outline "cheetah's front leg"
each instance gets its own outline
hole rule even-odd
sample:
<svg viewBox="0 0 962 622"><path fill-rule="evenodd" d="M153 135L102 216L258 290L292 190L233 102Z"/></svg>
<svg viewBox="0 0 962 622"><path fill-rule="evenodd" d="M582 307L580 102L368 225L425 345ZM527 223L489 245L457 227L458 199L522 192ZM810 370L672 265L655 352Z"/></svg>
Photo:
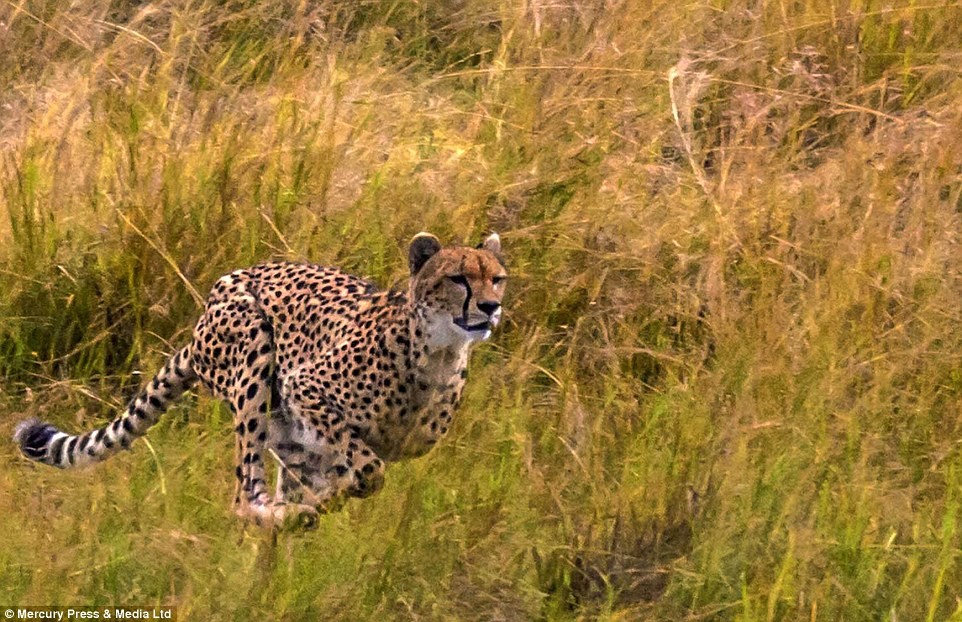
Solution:
<svg viewBox="0 0 962 622"><path fill-rule="evenodd" d="M322 398L315 378L301 376L288 382L285 402L290 416L286 438L276 446L283 465L284 476L283 493L288 500L301 495L305 502L327 508L342 496L367 497L382 488L384 477L384 463L361 438L359 429L349 424L342 411Z"/></svg>
<svg viewBox="0 0 962 622"><path fill-rule="evenodd" d="M268 450L278 463L275 501L284 503L303 502L318 507L327 507L335 494L327 480L323 469L324 459L324 447L317 437L299 418L295 419L286 411L273 413L270 422L270 433L268 439Z"/></svg>

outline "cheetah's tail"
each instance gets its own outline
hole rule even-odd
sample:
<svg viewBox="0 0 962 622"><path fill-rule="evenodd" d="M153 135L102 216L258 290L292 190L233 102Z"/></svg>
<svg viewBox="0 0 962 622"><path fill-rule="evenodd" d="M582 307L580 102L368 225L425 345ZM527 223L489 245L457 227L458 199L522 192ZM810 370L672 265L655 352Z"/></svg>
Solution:
<svg viewBox="0 0 962 622"><path fill-rule="evenodd" d="M18 424L13 436L24 455L33 460L61 468L84 466L104 460L122 449L127 449L133 440L144 435L166 410L171 402L176 399L192 386L198 378L190 363L190 350L189 345L177 352L153 379L146 390L142 390L121 415L105 426L78 436L62 432L52 425L36 419L25 420Z"/></svg>

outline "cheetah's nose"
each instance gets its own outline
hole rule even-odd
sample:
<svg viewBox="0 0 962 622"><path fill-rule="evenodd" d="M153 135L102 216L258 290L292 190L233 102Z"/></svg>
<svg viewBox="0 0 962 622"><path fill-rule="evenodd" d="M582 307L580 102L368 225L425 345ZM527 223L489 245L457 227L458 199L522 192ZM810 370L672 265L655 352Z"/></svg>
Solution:
<svg viewBox="0 0 962 622"><path fill-rule="evenodd" d="M489 316L493 315L501 306L499 302L493 301L481 301L477 303L478 309Z"/></svg>

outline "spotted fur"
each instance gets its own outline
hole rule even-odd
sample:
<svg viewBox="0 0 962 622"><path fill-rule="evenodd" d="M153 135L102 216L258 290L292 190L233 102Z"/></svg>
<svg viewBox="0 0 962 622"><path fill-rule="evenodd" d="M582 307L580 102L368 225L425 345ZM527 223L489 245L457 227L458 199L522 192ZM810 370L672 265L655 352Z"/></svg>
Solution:
<svg viewBox="0 0 962 622"><path fill-rule="evenodd" d="M292 263L263 264L223 276L213 287L189 345L177 352L119 417L100 429L73 436L35 419L22 422L13 435L26 457L64 469L102 461L146 433L173 401L198 381L232 406L236 435L236 504L239 514L263 525L278 525L288 519L310 522L319 510L346 496L366 497L382 487L385 462L423 455L448 432L465 383L470 346L488 338L500 319L505 273L498 234L490 235L479 248L443 247L433 235L421 233L409 245L410 282L406 291L380 291L368 282L334 268ZM271 453L279 464L276 491L269 493L265 466Z"/></svg>

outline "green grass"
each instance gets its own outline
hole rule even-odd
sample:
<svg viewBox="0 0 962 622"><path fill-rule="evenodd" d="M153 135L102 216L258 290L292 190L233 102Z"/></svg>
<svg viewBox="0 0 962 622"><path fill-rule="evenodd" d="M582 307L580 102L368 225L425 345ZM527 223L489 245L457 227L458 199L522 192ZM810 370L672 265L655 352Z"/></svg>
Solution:
<svg viewBox="0 0 962 622"><path fill-rule="evenodd" d="M474 354L466 399L448 439L423 459L390 466L384 491L323 518L317 531L270 538L241 524L231 515L231 427L227 410L202 394L179 405L131 452L88 471L58 472L27 463L9 442L0 444L0 605L172 604L189 620L962 620L959 522L962 517L962 98L962 9L949 2L506 2L114 2L14 0L0 4L0 426L4 438L23 416L41 416L74 431L107 421L188 335L207 288L224 272L274 257L338 265L387 286L404 281L406 241L421 229L453 241L475 242L489 229L502 233L511 275L503 330Z"/></svg>

